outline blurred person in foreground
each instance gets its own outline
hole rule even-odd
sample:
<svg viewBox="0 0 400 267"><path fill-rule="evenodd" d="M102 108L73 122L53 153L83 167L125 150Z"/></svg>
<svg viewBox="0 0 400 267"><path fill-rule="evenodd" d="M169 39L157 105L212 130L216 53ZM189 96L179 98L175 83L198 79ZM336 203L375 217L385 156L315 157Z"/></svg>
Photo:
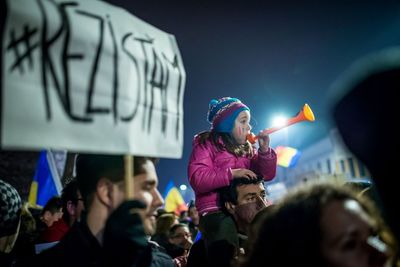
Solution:
<svg viewBox="0 0 400 267"><path fill-rule="evenodd" d="M250 240L249 251L241 260L240 267L250 266L289 267L297 266L318 267L375 267L396 266L396 254L397 246L393 237L370 200L365 198L345 187L327 183L322 184L309 184L288 194L284 198L268 209L268 212L262 214L262 218L258 218L254 236Z"/></svg>
<svg viewBox="0 0 400 267"><path fill-rule="evenodd" d="M393 184L398 175L398 157L393 155L400 150L400 141L398 133L395 129L398 118L398 90L400 86L400 51L399 46L379 51L365 57L354 63L335 83L332 90L335 94L334 104L332 110L333 118L344 141L351 152L366 165L370 172L384 209L384 214L398 241L400 240L400 218L398 210L398 187Z"/></svg>
<svg viewBox="0 0 400 267"><path fill-rule="evenodd" d="M174 266L171 258L160 250L153 244L148 242L149 236L155 233L155 222L156 210L163 204L163 200L157 188L158 179L154 164L154 159L143 157L133 157L133 175L134 195L135 199L126 201L124 173L124 156L82 154L77 157L76 166L77 178L80 191L84 200L86 209L80 222L77 222L56 246L39 254L37 264L44 266L56 265L61 266Z"/></svg>

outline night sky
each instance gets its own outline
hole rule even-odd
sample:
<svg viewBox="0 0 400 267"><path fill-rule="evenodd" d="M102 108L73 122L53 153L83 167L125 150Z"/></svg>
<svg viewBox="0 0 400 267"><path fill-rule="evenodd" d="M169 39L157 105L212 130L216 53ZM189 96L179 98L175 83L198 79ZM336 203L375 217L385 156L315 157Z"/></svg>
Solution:
<svg viewBox="0 0 400 267"><path fill-rule="evenodd" d="M271 120L274 115L284 114L290 117L296 114L306 102L314 111L317 120L313 123L304 122L288 127L285 136L280 131L271 135L272 146L289 145L300 150L325 137L333 126L330 117L331 98L336 94L329 89L333 83L356 59L375 51L400 44L400 3L396 1L308 1L281 2L257 1L134 1L113 0L109 2L127 9L131 13L160 29L174 35L177 41L186 71L186 82L184 100L184 148L181 160L161 159L158 167L161 193L171 178L177 184L187 183L187 165L193 137L198 132L209 129L209 125L206 119L208 104L211 99L226 96L237 97L251 108L253 131L255 132L271 126ZM190 197L187 192L185 198Z"/></svg>

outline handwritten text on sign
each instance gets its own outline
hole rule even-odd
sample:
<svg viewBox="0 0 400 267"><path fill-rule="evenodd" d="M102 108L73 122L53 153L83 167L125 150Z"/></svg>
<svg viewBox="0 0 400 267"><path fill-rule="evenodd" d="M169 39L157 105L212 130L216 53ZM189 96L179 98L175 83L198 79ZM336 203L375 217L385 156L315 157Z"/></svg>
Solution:
<svg viewBox="0 0 400 267"><path fill-rule="evenodd" d="M51 147L79 151L86 151L110 153L125 153L177 158L181 156L183 140L183 97L185 78L183 63L174 37L152 26L119 8L100 1L9 0L7 4L8 12L3 34L3 68L2 99L3 103L1 143L2 147L39 149Z"/></svg>

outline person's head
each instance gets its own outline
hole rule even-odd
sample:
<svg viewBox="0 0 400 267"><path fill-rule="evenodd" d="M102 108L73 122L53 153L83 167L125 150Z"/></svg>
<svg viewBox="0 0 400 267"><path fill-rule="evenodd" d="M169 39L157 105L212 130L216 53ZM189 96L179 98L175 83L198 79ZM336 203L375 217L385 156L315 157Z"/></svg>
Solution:
<svg viewBox="0 0 400 267"><path fill-rule="evenodd" d="M181 223L172 226L169 232L169 242L175 245L183 248L187 250L190 249L193 243L191 234L187 224Z"/></svg>
<svg viewBox="0 0 400 267"><path fill-rule="evenodd" d="M400 149L398 133L393 126L398 119L397 110L398 100L397 91L400 86L400 47L393 47L372 53L355 62L332 86L332 92L336 92L331 113L342 139L348 148L368 169L374 179L379 198L382 200L385 216L400 243L400 216L398 216L398 189L390 182L397 165L397 157L393 156L385 157Z"/></svg>
<svg viewBox="0 0 400 267"><path fill-rule="evenodd" d="M196 225L200 224L199 223L199 215L196 207L195 204L194 200L192 200L189 202L188 209L188 215L192 222Z"/></svg>
<svg viewBox="0 0 400 267"><path fill-rule="evenodd" d="M295 192L291 192L264 214L263 218L259 219L256 228L258 235L250 246L249 252L246 256L242 266L261 266L259 263L261 259L268 259L268 266L311 266L361 267L368 266L384 266L389 250L387 245L379 239L388 236L382 221L368 200L359 198L357 194L346 188L331 184L311 184Z"/></svg>
<svg viewBox="0 0 400 267"><path fill-rule="evenodd" d="M232 215L240 231L246 233L250 225L256 214L269 205L268 201L266 199L266 194L263 179L260 175L257 179L239 178L233 179L230 185L221 189L219 194L221 207L226 212Z"/></svg>
<svg viewBox="0 0 400 267"><path fill-rule="evenodd" d="M0 179L0 252L10 253L14 245L17 238L20 225L21 203L21 199L16 189L12 186L4 181Z"/></svg>
<svg viewBox="0 0 400 267"><path fill-rule="evenodd" d="M108 155L81 154L77 156L76 168L77 178L80 191L85 202L85 208L89 214L93 208L101 208L107 210L107 219L111 212L117 208L126 199L125 191L124 170L125 172L124 161L124 156ZM156 159L147 157L133 157L133 169L134 177L132 177L134 186L134 198L143 201L147 206L143 220L143 223L146 234L151 235L155 233L155 218L157 214L156 210L163 205L163 200L157 188L158 184L158 178L155 167Z"/></svg>
<svg viewBox="0 0 400 267"><path fill-rule="evenodd" d="M179 224L179 222L175 214L173 213L165 213L158 217L156 223L156 234L167 235L168 235L169 231L173 225Z"/></svg>
<svg viewBox="0 0 400 267"><path fill-rule="evenodd" d="M218 100L212 99L209 104L208 117L207 115L208 122L212 125L211 130L212 132L221 133L226 133L231 135L231 136L237 144L246 144L246 135L250 133L251 128L250 123L250 109L238 99L229 97L224 97Z"/></svg>
<svg viewBox="0 0 400 267"><path fill-rule="evenodd" d="M80 192L78 187L78 183L76 179L71 179L65 186L62 191L61 197L63 208L63 213L64 211L63 217L66 223L71 226L75 221L79 220L84 207L83 199Z"/></svg>
<svg viewBox="0 0 400 267"><path fill-rule="evenodd" d="M333 101L332 116L342 138L346 145L355 156L362 161L373 175L381 175L386 174L387 170L397 163L396 157L382 157L381 155L395 151L400 148L399 142L394 142L388 147L383 145L379 140L397 140L398 136L396 131L389 127L398 118L396 110L398 103L398 99L396 92L400 85L400 49L397 47L393 49L386 49L369 55L357 61L348 69L342 74L332 86L332 90L335 94Z"/></svg>
<svg viewBox="0 0 400 267"><path fill-rule="evenodd" d="M54 222L58 221L63 215L61 198L57 196L55 196L51 198L47 201L41 212L40 218L47 226L48 227L52 226Z"/></svg>

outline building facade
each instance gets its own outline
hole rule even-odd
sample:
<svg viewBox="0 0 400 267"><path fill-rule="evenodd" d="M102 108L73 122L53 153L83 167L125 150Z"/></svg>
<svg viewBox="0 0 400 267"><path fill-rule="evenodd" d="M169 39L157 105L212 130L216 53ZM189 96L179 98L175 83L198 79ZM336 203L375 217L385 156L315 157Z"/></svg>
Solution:
<svg viewBox="0 0 400 267"><path fill-rule="evenodd" d="M324 138L301 151L302 153L295 167L289 168L278 167L278 173L277 171L278 180L284 183L289 188L294 186L299 183L310 181L316 179L341 179L345 180L361 178L370 179L370 174L364 164L355 157L347 148L343 142L337 129L332 129L327 137Z"/></svg>

